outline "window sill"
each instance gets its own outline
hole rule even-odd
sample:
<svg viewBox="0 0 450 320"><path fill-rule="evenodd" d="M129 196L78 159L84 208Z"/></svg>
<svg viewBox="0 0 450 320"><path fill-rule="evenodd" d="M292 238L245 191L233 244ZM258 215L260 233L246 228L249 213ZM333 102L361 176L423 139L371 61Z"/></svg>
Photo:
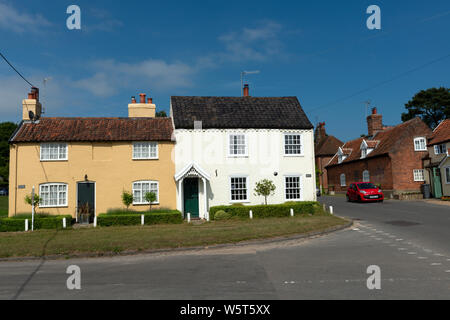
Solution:
<svg viewBox="0 0 450 320"><path fill-rule="evenodd" d="M136 161L144 161L155 160L159 160L159 158L134 158L131 160Z"/></svg>
<svg viewBox="0 0 450 320"><path fill-rule="evenodd" d="M62 205L60 206L39 206L39 209L44 209L59 208L68 208L68 205Z"/></svg>
<svg viewBox="0 0 450 320"><path fill-rule="evenodd" d="M284 154L284 157L291 157L289 158L295 157L293 158L298 157L304 157L304 154Z"/></svg>
<svg viewBox="0 0 450 320"><path fill-rule="evenodd" d="M237 200L233 201L229 201L229 203L233 204L237 204L241 203L242 204L246 203L250 203L252 202L248 200L242 201Z"/></svg>
<svg viewBox="0 0 450 320"><path fill-rule="evenodd" d="M132 206L150 206L150 203L133 203ZM153 203L151 204L152 206L155 205L160 205L160 204L158 201L157 203Z"/></svg>
<svg viewBox="0 0 450 320"><path fill-rule="evenodd" d="M40 162L68 162L68 159L61 159L59 160L40 160Z"/></svg>

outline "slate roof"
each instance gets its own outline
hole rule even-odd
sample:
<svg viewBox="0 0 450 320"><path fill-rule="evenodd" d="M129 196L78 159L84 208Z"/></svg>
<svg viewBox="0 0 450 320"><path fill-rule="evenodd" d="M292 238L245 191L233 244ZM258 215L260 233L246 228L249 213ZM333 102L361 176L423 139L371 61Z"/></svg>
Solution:
<svg viewBox="0 0 450 320"><path fill-rule="evenodd" d="M173 131L172 118L41 118L37 123L23 122L10 141L15 143L20 142L75 142L130 141L171 141Z"/></svg>
<svg viewBox="0 0 450 320"><path fill-rule="evenodd" d="M431 146L444 143L450 141L450 119L445 119L447 120L442 121L435 130L434 130L432 135L428 141L428 145Z"/></svg>
<svg viewBox="0 0 450 320"><path fill-rule="evenodd" d="M313 126L306 115L296 97L202 97L172 96L171 101L172 115L174 119L175 129L194 129L194 121L202 121L202 128L207 129L245 129L249 128L256 129L313 129Z"/></svg>
<svg viewBox="0 0 450 320"><path fill-rule="evenodd" d="M315 155L318 156L333 156L337 151L339 147L343 145L343 142L333 136L326 136L326 137L322 139L316 147L315 151Z"/></svg>
<svg viewBox="0 0 450 320"><path fill-rule="evenodd" d="M379 132L372 138L362 137L345 143L341 148L346 149L344 153L348 155L348 156L341 164L349 163L350 162L361 159L361 152L360 148L364 138L368 142L369 146L375 144L375 143L370 141L376 141L376 147L371 153L367 155L365 159L369 159L375 157L388 154L396 149L398 144L402 143L401 137L405 135L414 136L416 133L416 128L423 128L425 125L420 118L415 118L394 127L390 127L384 130ZM335 155L330 161L327 166L341 165L338 162L338 157Z"/></svg>

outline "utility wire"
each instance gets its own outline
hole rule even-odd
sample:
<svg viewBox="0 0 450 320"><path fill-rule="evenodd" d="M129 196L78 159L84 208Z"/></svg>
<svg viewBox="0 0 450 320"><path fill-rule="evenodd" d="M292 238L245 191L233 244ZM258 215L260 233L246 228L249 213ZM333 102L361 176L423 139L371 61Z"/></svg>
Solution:
<svg viewBox="0 0 450 320"><path fill-rule="evenodd" d="M34 85L27 80L16 68L12 65L4 55L0 52L0 55L11 68L26 82L32 87L34 87Z"/></svg>

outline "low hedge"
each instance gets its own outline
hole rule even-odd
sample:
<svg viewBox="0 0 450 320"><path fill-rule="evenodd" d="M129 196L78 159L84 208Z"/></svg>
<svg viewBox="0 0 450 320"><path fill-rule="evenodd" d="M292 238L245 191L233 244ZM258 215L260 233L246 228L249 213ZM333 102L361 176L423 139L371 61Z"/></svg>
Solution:
<svg viewBox="0 0 450 320"><path fill-rule="evenodd" d="M269 205L247 206L218 206L210 208L210 216L211 220L215 220L215 214L219 211L223 211L227 213L233 217L243 218L249 218L249 211L252 210L254 218L284 217L290 216L290 209L294 209L295 215L308 214L315 214L324 212L321 206L318 202L295 202L291 203L287 203L276 205Z"/></svg>
<svg viewBox="0 0 450 320"><path fill-rule="evenodd" d="M166 224L180 224L183 222L183 218L181 212L175 210L169 212L147 213L149 212L142 213L120 214L115 215L109 214L102 214L98 216L97 221L97 225L105 227L114 226L124 226L141 225L141 215L144 215L144 221L145 225Z"/></svg>
<svg viewBox="0 0 450 320"><path fill-rule="evenodd" d="M43 217L36 217L34 223L34 230L45 229L63 229L63 218L66 218L66 223L67 228L71 227L72 223L72 216L69 215L65 216ZM20 217L4 218L0 218L0 232L16 232L25 231L25 220L27 219L29 220L28 225L31 231L31 222L32 224L31 216L28 218L28 216L18 216Z"/></svg>

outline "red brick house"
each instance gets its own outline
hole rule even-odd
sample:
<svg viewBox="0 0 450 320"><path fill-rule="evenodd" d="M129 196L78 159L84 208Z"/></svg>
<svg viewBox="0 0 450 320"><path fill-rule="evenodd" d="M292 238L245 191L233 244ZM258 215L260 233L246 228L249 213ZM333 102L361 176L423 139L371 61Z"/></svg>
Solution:
<svg viewBox="0 0 450 320"><path fill-rule="evenodd" d="M427 139L433 132L419 117L393 127L387 127L382 124L382 115L377 113L377 109L373 108L371 115L367 118L368 128L368 136L359 138L345 143L338 150L327 166L329 188L343 193L352 182L369 181L381 187L387 196L393 195L398 198L420 197L420 187L425 182L426 174L423 164L423 160L427 155Z"/></svg>
<svg viewBox="0 0 450 320"><path fill-rule="evenodd" d="M315 133L315 159L316 169L319 170L318 179L318 183L321 190L326 193L328 192L328 180L327 171L325 167L336 153L339 147L343 145L343 142L333 136L328 135L326 134L325 123L318 123Z"/></svg>

